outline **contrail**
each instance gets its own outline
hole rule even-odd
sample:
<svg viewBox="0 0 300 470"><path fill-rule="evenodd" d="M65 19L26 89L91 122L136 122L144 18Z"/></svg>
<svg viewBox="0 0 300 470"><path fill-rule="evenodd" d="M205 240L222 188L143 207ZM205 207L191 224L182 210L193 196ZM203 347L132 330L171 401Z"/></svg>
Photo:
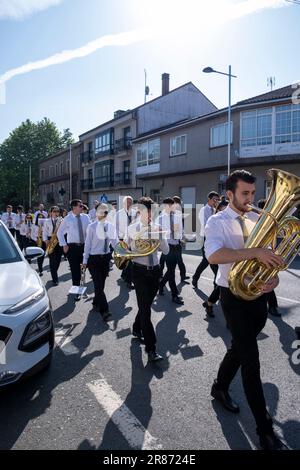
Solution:
<svg viewBox="0 0 300 470"><path fill-rule="evenodd" d="M13 77L30 72L34 70L42 69L52 65L60 64L78 58L84 57L102 48L109 46L125 46L148 39L150 35L149 31L145 30L135 30L131 31L112 35L103 36L93 41L92 41L81 47L76 49L63 51L53 55L45 59L33 62L30 62L24 65L7 71L0 76L0 86L7 82Z"/></svg>

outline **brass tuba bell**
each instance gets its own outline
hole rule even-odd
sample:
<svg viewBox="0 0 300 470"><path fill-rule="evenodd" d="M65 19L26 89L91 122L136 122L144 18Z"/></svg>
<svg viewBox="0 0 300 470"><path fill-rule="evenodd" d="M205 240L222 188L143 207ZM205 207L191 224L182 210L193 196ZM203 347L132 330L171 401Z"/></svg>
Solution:
<svg viewBox="0 0 300 470"><path fill-rule="evenodd" d="M232 293L239 298L246 300L253 300L262 295L262 287L267 281L277 275L279 271L286 269L296 256L300 249L300 220L289 215L300 202L300 178L290 173L276 169L272 169L267 172L272 178L272 188L263 210L250 206L252 210L256 210L262 213L250 235L245 245L245 249L254 247L267 248L271 246L274 252L282 257L284 261L283 265L272 268L268 268L256 259L247 260L234 263L230 271L228 279L229 287ZM281 239L277 244L277 238Z"/></svg>

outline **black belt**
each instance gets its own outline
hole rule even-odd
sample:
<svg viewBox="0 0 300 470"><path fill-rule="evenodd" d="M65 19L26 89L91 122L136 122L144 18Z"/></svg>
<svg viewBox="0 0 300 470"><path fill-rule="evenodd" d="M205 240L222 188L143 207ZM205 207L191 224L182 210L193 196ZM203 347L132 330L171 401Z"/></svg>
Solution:
<svg viewBox="0 0 300 470"><path fill-rule="evenodd" d="M145 265L135 262L133 262L133 265L139 268L141 268L145 270L153 270L157 268L159 268L159 264L153 266L149 266Z"/></svg>
<svg viewBox="0 0 300 470"><path fill-rule="evenodd" d="M110 258L111 254L109 253L105 253L107 254L91 254L90 253L89 258L93 258L97 257L104 258L109 256Z"/></svg>
<svg viewBox="0 0 300 470"><path fill-rule="evenodd" d="M69 243L66 245L71 246L84 246L84 243Z"/></svg>

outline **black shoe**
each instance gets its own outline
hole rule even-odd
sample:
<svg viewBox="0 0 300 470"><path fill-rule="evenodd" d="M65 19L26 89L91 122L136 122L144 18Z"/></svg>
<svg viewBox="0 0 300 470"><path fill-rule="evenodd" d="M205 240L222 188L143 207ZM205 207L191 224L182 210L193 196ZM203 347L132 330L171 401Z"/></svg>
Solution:
<svg viewBox="0 0 300 470"><path fill-rule="evenodd" d="M141 342L143 343L144 341L144 337L143 337L141 332L135 331L137 330L132 329L132 335L136 338Z"/></svg>
<svg viewBox="0 0 300 470"><path fill-rule="evenodd" d="M43 271L40 271L39 274L40 277L44 276L43 275Z"/></svg>
<svg viewBox="0 0 300 470"><path fill-rule="evenodd" d="M173 296L175 297L172 297L172 302L177 304L179 305L183 305L184 303L184 302L181 297L177 296Z"/></svg>
<svg viewBox="0 0 300 470"><path fill-rule="evenodd" d="M160 287L159 290L158 294L161 296L165 295L164 291L164 287Z"/></svg>
<svg viewBox="0 0 300 470"><path fill-rule="evenodd" d="M126 283L128 289L132 290L133 289L135 288L133 284L129 282Z"/></svg>
<svg viewBox="0 0 300 470"><path fill-rule="evenodd" d="M273 433L275 432L271 432L270 434L263 435L259 437L260 444L262 449L264 450L268 450L272 451L275 450L289 450L289 448Z"/></svg>
<svg viewBox="0 0 300 470"><path fill-rule="evenodd" d="M100 314L102 315L104 321L106 321L112 316L111 312L108 311Z"/></svg>
<svg viewBox="0 0 300 470"><path fill-rule="evenodd" d="M181 283L186 284L190 285L188 284L190 284L185 278L181 278Z"/></svg>
<svg viewBox="0 0 300 470"><path fill-rule="evenodd" d="M146 354L148 354L148 358L149 362L155 362L163 359L164 358L155 351L151 351Z"/></svg>
<svg viewBox="0 0 300 470"><path fill-rule="evenodd" d="M217 400L224 408L233 413L237 413L241 410L239 410L239 406L232 400L228 392L229 391L220 390L217 385L216 380L212 386L211 392L211 396Z"/></svg>
<svg viewBox="0 0 300 470"><path fill-rule="evenodd" d="M59 282L58 284L58 281L53 281L53 286L58 286Z"/></svg>
<svg viewBox="0 0 300 470"><path fill-rule="evenodd" d="M191 276L183 276L182 278L181 276L181 281L183 281L191 278L189 277Z"/></svg>
<svg viewBox="0 0 300 470"><path fill-rule="evenodd" d="M278 311L278 308L276 307L269 307L269 314L271 314L273 316L277 317L281 317L281 315Z"/></svg>
<svg viewBox="0 0 300 470"><path fill-rule="evenodd" d="M78 293L76 296L75 294L75 301L80 301L81 297Z"/></svg>
<svg viewBox="0 0 300 470"><path fill-rule="evenodd" d="M192 284L195 289L199 288L198 287L197 283L199 282L197 280L193 278L192 280Z"/></svg>
<svg viewBox="0 0 300 470"><path fill-rule="evenodd" d="M211 317L215 317L214 313L213 312L213 307L209 305L208 304L205 300L202 304L206 311L207 315L207 316Z"/></svg>

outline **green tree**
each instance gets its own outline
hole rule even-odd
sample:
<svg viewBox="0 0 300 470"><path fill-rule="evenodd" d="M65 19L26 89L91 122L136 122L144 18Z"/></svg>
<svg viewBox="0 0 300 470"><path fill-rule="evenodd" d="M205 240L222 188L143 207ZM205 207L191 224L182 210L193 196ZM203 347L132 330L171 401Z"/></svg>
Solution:
<svg viewBox="0 0 300 470"><path fill-rule="evenodd" d="M27 207L29 195L29 169L31 166L32 184L32 204L36 204L38 195L38 164L41 160L73 143L73 138L70 129L65 129L62 134L54 123L45 117L41 121L34 123L28 119L10 133L9 137L0 145L0 203L2 210L8 202L14 205L21 204Z"/></svg>

